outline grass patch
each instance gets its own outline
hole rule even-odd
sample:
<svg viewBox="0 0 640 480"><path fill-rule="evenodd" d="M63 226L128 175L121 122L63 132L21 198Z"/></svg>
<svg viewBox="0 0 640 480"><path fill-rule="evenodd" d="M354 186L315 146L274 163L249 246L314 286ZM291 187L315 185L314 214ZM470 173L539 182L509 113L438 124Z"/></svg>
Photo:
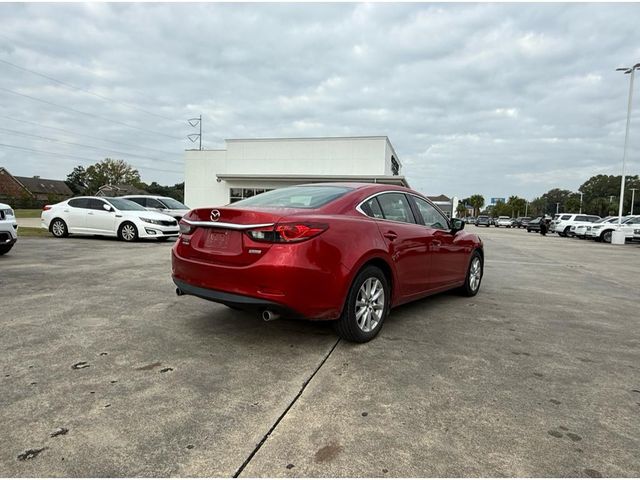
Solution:
<svg viewBox="0 0 640 480"><path fill-rule="evenodd" d="M41 212L41 210L37 209L16 209L14 211L17 219L18 218L40 218Z"/></svg>
<svg viewBox="0 0 640 480"><path fill-rule="evenodd" d="M50 233L45 229L37 227L19 227L18 232L18 237L52 237Z"/></svg>

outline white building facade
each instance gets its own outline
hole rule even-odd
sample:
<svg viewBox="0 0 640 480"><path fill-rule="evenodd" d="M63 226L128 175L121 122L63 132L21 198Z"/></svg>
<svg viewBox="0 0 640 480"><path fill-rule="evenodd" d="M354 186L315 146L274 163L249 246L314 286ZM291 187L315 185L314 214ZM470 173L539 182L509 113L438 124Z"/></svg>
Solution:
<svg viewBox="0 0 640 480"><path fill-rule="evenodd" d="M382 183L409 186L402 174L402 165L387 136L364 137L292 138L257 139L226 139L226 148L219 150L186 150L185 155L185 204L191 208L221 206L273 189L299 184L337 181Z"/></svg>

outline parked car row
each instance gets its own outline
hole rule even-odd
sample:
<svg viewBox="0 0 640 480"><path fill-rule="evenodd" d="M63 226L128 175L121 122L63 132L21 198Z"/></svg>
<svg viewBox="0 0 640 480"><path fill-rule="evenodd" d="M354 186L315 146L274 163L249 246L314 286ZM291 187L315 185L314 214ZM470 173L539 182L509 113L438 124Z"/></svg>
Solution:
<svg viewBox="0 0 640 480"><path fill-rule="evenodd" d="M112 197L85 196L72 198L53 205L46 205L41 214L41 227L46 229L56 237L64 237L73 234L112 236L131 243L141 238L149 238L164 240L177 237L179 233L178 220L189 211L188 207L172 199L152 196Z"/></svg>
<svg viewBox="0 0 640 480"><path fill-rule="evenodd" d="M520 217L514 218L506 216L500 216L496 218L489 217L488 215L481 215L476 218L468 219L468 223L472 223L476 226L488 226L494 225L495 227L516 228L526 228L532 217Z"/></svg>

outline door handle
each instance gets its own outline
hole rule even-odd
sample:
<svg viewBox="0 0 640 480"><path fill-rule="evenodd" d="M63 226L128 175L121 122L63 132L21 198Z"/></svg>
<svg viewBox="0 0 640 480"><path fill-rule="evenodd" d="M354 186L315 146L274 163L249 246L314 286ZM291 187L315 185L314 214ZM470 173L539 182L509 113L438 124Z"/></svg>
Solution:
<svg viewBox="0 0 640 480"><path fill-rule="evenodd" d="M94 215L94 213L93 212L89 212L86 214L90 215Z"/></svg>
<svg viewBox="0 0 640 480"><path fill-rule="evenodd" d="M438 240L433 240L432 242L432 246L437 247L441 246L442 242Z"/></svg>
<svg viewBox="0 0 640 480"><path fill-rule="evenodd" d="M398 236L395 232L391 231L387 231L383 236L391 241L394 241Z"/></svg>

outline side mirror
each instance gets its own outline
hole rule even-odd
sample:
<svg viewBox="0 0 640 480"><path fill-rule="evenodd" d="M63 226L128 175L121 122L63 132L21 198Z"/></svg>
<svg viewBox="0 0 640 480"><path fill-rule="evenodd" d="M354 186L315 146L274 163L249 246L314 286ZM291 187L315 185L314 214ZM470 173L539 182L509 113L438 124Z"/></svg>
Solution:
<svg viewBox="0 0 640 480"><path fill-rule="evenodd" d="M456 233L459 231L463 230L465 225L465 221L460 219L454 218L451 221L451 231L452 233Z"/></svg>
<svg viewBox="0 0 640 480"><path fill-rule="evenodd" d="M107 204L103 204L103 208L108 212L109 212L113 211L113 207L111 207L111 206Z"/></svg>

